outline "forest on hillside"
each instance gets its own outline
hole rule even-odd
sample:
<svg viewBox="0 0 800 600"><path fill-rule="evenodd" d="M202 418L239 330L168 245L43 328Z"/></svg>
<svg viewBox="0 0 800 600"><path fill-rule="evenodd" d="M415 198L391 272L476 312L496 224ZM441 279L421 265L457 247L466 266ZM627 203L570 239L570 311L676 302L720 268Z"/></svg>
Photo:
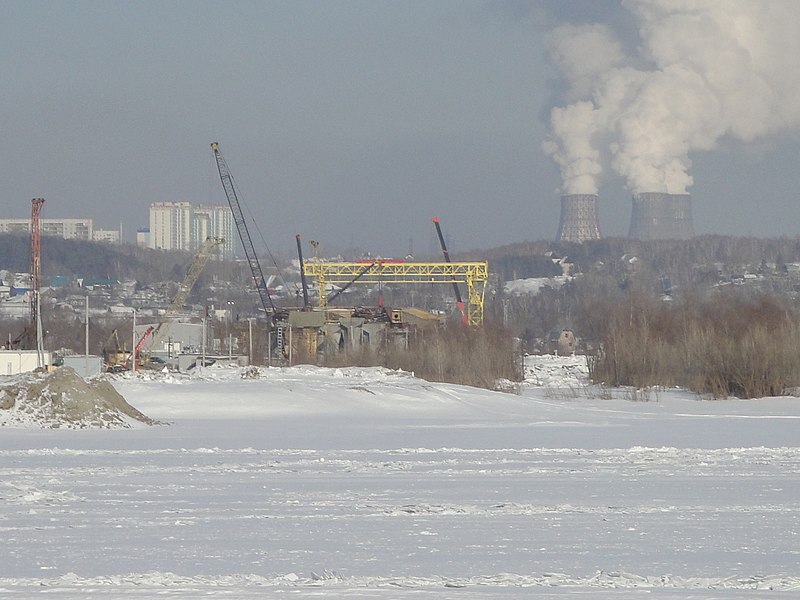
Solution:
<svg viewBox="0 0 800 600"><path fill-rule="evenodd" d="M721 264L731 268L757 268L764 264L783 265L800 262L800 238L751 238L713 235L704 235L688 240L643 241L624 238L611 238L588 241L582 244L559 243L550 241L526 241L490 249L453 253L454 260L488 260L491 273L501 281L534 277L549 277L561 273L561 268L554 263L554 258L561 258L574 265L572 271L584 273L599 270L622 273L627 269L625 258L636 257L639 267L670 278L674 283L685 284L697 279L698 273ZM102 279L129 280L134 279L144 284L167 280L180 281L192 257L189 252L154 250L127 244L114 244L62 239L48 236L42 238L42 270L45 278L59 275ZM0 234L0 268L16 272L27 272L30 264L30 237L18 234ZM226 269L220 268L220 275L224 276Z"/></svg>
<svg viewBox="0 0 800 600"><path fill-rule="evenodd" d="M43 235L41 243L41 259L43 282L47 282L57 276L116 281L135 280L144 285L151 285L163 281L182 281L192 258L191 253L180 251L167 251L142 248L129 244L114 244L76 240L69 240ZM28 272L30 268L30 239L29 235L9 234L0 234L0 269L16 272ZM208 274L225 273L228 269L209 265L206 270Z"/></svg>
<svg viewBox="0 0 800 600"><path fill-rule="evenodd" d="M779 270L789 263L800 263L800 237L762 238L704 235L687 240L666 240L644 241L627 238L609 238L588 241L581 244L546 241L522 242L483 251L472 251L467 254L472 259L489 260L491 271L505 281L519 278L551 276L561 270L553 268L552 261L544 260L547 255L563 258L574 265L573 272L607 271L622 275L630 266L629 258L635 258L639 269L650 271L661 277L669 277L674 284L686 285L722 265L729 269L758 269L767 264L775 265Z"/></svg>

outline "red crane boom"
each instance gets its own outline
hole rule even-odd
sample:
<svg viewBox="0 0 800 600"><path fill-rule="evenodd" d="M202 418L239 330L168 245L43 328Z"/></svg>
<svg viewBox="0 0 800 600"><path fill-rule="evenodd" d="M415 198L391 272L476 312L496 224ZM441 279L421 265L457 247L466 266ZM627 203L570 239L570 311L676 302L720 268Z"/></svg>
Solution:
<svg viewBox="0 0 800 600"><path fill-rule="evenodd" d="M40 222L39 217L42 205L46 201L42 198L35 198L31 200L32 209L31 220L31 245L30 268L30 305L31 325L32 331L35 331L38 315L38 296L40 291L41 281L41 256L40 233Z"/></svg>

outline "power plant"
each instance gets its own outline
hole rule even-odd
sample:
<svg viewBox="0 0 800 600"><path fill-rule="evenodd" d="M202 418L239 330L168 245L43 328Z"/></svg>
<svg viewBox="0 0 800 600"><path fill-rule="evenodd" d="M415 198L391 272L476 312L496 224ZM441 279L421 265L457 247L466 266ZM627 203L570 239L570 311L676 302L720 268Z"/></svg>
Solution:
<svg viewBox="0 0 800 600"><path fill-rule="evenodd" d="M691 198L690 194L673 194L648 192L634 195L632 199L632 210L629 237L642 240L679 239L690 239L694 234L692 221Z"/></svg>
<svg viewBox="0 0 800 600"><path fill-rule="evenodd" d="M691 196L687 194L674 194L655 192L633 194L631 219L628 237L645 241L668 239L691 239L694 235ZM561 215L556 241L561 242L582 243L586 241L601 238L597 210L597 194L569 194L561 196Z"/></svg>
<svg viewBox="0 0 800 600"><path fill-rule="evenodd" d="M557 242L568 242L581 243L588 240L601 238L599 227L597 208L597 194L570 194L561 196L561 212L559 228L556 238Z"/></svg>

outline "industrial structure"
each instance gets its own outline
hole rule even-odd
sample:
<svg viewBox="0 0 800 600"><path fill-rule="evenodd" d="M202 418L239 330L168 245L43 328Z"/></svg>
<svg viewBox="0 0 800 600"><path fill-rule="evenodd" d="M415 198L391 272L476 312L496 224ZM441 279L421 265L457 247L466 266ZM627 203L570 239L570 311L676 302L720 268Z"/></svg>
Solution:
<svg viewBox="0 0 800 600"><path fill-rule="evenodd" d="M44 352L40 294L41 282L40 212L45 200L41 198L33 198L31 202L31 216L29 227L31 233L30 240L30 281L28 299L30 319L19 336L12 340L10 337L2 353L2 362L5 367L6 375L46 367L50 362L50 354Z"/></svg>
<svg viewBox="0 0 800 600"><path fill-rule="evenodd" d="M326 297L324 291L328 285L348 286L354 283L369 284L408 284L412 283L439 284L466 284L467 293L466 312L466 322L470 325L481 325L483 321L485 288L488 277L488 262L408 262L401 260L377 260L371 261L345 262L324 262L306 261L304 265L305 274L309 277L316 278L320 309L326 307L330 299Z"/></svg>
<svg viewBox="0 0 800 600"><path fill-rule="evenodd" d="M264 275L253 244L241 205L233 178L227 164L218 147L218 143L214 142L210 145L216 161L221 182L229 204L233 217L251 272L253 283L258 293L264 313L274 320L277 309L270 295Z"/></svg>
<svg viewBox="0 0 800 600"><path fill-rule="evenodd" d="M31 244L30 267L31 284L30 293L31 319L29 326L29 331L34 333L35 348L37 352L37 368L45 367L45 360L43 344L43 336L41 316L41 256L40 233L40 214L41 208L45 201L44 198L34 198L31 202L32 206L31 227Z"/></svg>
<svg viewBox="0 0 800 600"><path fill-rule="evenodd" d="M166 311L164 321L157 325L147 325L128 359L134 368L138 354L142 352L149 354L154 349L166 345L168 351L172 352L170 336L169 334L188 297L209 259L214 249L224 244L225 240L221 238L208 237L194 258L184 278Z"/></svg>
<svg viewBox="0 0 800 600"><path fill-rule="evenodd" d="M214 250L225 244L225 239L209 236L202 245L193 260L185 276L165 313L165 320L155 328L152 334L151 347L167 346L168 352L172 352L170 337L170 333L192 290Z"/></svg>
<svg viewBox="0 0 800 600"><path fill-rule="evenodd" d="M212 143L211 148L216 161L222 185L251 271L252 283L258 293L262 312L269 318L268 356L287 360L315 361L318 354L345 348L353 344L371 344L380 339L387 343L400 343L407 346L411 328L442 321L444 317L429 314L427 319L415 310L384 306L380 299L377 307L330 308L330 304L351 286L358 283L375 285L390 284L449 284L453 286L457 305L465 325L481 325L483 321L485 288L488 278L488 264L484 262L451 262L437 218L434 220L446 262L426 263L392 259L379 259L350 262L326 262L319 260L316 242L310 242L315 251L313 260L304 260L300 236L296 235L304 306L299 310L278 309L273 301L250 235L234 180L217 143ZM316 279L316 290L319 306L315 311L310 305L307 277ZM467 303L462 299L458 284L466 285ZM337 288L330 296L325 295L330 287Z"/></svg>
<svg viewBox="0 0 800 600"><path fill-rule="evenodd" d="M629 237L642 240L679 239L689 239L694 236L692 219L691 198L689 194L679 194L657 193L638 193L632 197L632 210Z"/></svg>
<svg viewBox="0 0 800 600"><path fill-rule="evenodd" d="M591 194L570 194L561 197L561 213L559 227L556 238L556 242L564 242L581 243L586 241L601 238L600 232L597 208L597 195Z"/></svg>
<svg viewBox="0 0 800 600"><path fill-rule="evenodd" d="M31 202L32 207L31 224L31 228L30 275L31 282L30 287L30 322L32 326L36 326L40 318L39 310L41 281L41 255L40 232L40 214L41 208L45 201L43 198L34 198Z"/></svg>

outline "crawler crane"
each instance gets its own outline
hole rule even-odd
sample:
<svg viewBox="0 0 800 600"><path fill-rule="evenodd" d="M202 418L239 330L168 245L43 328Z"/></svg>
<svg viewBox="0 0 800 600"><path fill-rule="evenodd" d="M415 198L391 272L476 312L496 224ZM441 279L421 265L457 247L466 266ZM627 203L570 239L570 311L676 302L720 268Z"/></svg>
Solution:
<svg viewBox="0 0 800 600"><path fill-rule="evenodd" d="M165 313L165 320L157 326L149 326L137 343L127 362L129 362L140 353L148 339L152 334L151 347L157 339L166 339L175 317L179 314L191 291L208 261L214 249L226 241L222 238L209 236L203 243L188 269L185 277Z"/></svg>
<svg viewBox="0 0 800 600"><path fill-rule="evenodd" d="M277 312L276 307L269 293L266 280L264 276L252 242L231 174L216 142L211 145L217 164L221 182L234 217L234 221L248 261L254 284L258 292L264 312L273 320Z"/></svg>

